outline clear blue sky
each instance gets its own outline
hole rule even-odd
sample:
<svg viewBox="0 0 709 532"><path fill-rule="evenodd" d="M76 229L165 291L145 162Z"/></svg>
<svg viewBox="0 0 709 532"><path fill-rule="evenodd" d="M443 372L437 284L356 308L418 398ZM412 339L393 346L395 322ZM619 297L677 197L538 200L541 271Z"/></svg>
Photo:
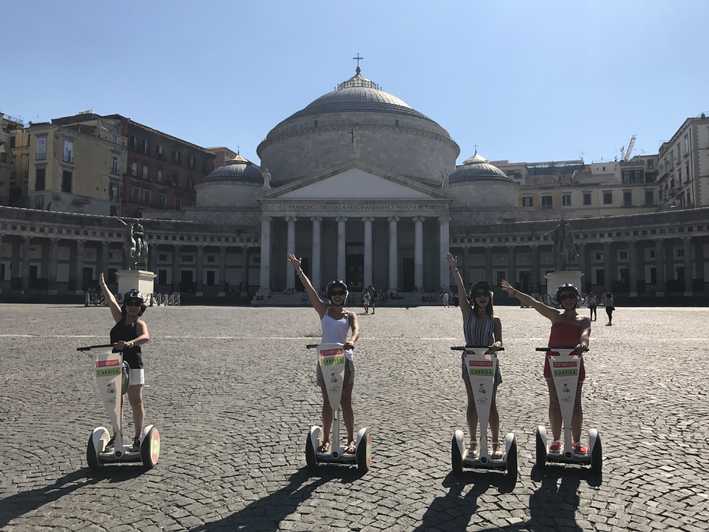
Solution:
<svg viewBox="0 0 709 532"><path fill-rule="evenodd" d="M487 158L533 161L571 159L583 155L586 161L612 159L631 134L637 134L636 152L655 153L663 139L668 139L687 117L709 111L709 2L704 0L618 0L358 1L131 1L109 2L90 0L63 2L36 0L2 5L0 111L38 122L92 108L102 115L115 112L203 146L239 146L243 154L258 163L256 147L274 125L354 74L353 56L358 51L365 57L362 73L445 127L461 147L461 160L473 152L475 143Z"/></svg>

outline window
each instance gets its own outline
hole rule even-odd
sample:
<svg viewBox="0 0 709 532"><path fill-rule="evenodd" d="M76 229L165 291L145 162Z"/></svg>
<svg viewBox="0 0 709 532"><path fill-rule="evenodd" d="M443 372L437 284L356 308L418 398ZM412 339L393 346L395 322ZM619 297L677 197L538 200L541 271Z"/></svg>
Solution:
<svg viewBox="0 0 709 532"><path fill-rule="evenodd" d="M654 191L652 190L645 190L645 205L650 206L648 205L652 205L655 203L654 198Z"/></svg>
<svg viewBox="0 0 709 532"><path fill-rule="evenodd" d="M132 188L131 191L131 201L137 202L139 198L139 189L137 188Z"/></svg>
<svg viewBox="0 0 709 532"><path fill-rule="evenodd" d="M618 253L618 260L623 261L627 261L628 259L628 251L624 250L619 250Z"/></svg>
<svg viewBox="0 0 709 532"><path fill-rule="evenodd" d="M190 154L189 159L189 167L190 169L194 169L196 164L196 159L194 154Z"/></svg>
<svg viewBox="0 0 709 532"><path fill-rule="evenodd" d="M130 148L135 148L136 140L135 136L131 135L130 137L129 135L129 141L128 143Z"/></svg>
<svg viewBox="0 0 709 532"><path fill-rule="evenodd" d="M142 199L144 204L148 205L150 204L151 196L150 190L144 189L142 192Z"/></svg>
<svg viewBox="0 0 709 532"><path fill-rule="evenodd" d="M112 158L112 163L111 174L114 175L119 175L118 159L115 155Z"/></svg>
<svg viewBox="0 0 709 532"><path fill-rule="evenodd" d="M65 139L64 142L63 161L69 163L73 162L73 141Z"/></svg>
<svg viewBox="0 0 709 532"><path fill-rule="evenodd" d="M173 151L173 161L179 164L180 162L181 164L182 156L181 152L177 151Z"/></svg>
<svg viewBox="0 0 709 532"><path fill-rule="evenodd" d="M149 154L149 143L147 139L144 139L143 142L143 151L145 154Z"/></svg>
<svg viewBox="0 0 709 532"><path fill-rule="evenodd" d="M68 193L72 193L72 172L68 170L64 170L62 174L62 183L61 188L62 192Z"/></svg>
<svg viewBox="0 0 709 532"><path fill-rule="evenodd" d="M584 206L588 206L592 205L592 193L590 192L583 192L583 204Z"/></svg>
<svg viewBox="0 0 709 532"><path fill-rule="evenodd" d="M163 158L164 152L163 146L160 144L158 144L156 152L157 152L158 158Z"/></svg>
<svg viewBox="0 0 709 532"><path fill-rule="evenodd" d="M149 175L149 170L147 165L143 165L142 168L142 177L145 179L147 179Z"/></svg>
<svg viewBox="0 0 709 532"><path fill-rule="evenodd" d="M541 207L546 209L550 209L553 205L552 200L552 196L542 196L541 201Z"/></svg>
<svg viewBox="0 0 709 532"><path fill-rule="evenodd" d="M609 205L613 203L613 196L612 191L604 191L603 194L603 204L605 205Z"/></svg>
<svg viewBox="0 0 709 532"><path fill-rule="evenodd" d="M167 204L167 199L166 195L161 193L159 197L160 205L161 208L166 208Z"/></svg>
<svg viewBox="0 0 709 532"><path fill-rule="evenodd" d="M36 136L36 160L46 160L47 154L47 135Z"/></svg>
<svg viewBox="0 0 709 532"><path fill-rule="evenodd" d="M676 247L674 250L674 254L675 258L679 259L684 258L684 249L681 247Z"/></svg>
<svg viewBox="0 0 709 532"><path fill-rule="evenodd" d="M690 180L689 164L687 163L685 166L685 181L687 184Z"/></svg>
<svg viewBox="0 0 709 532"><path fill-rule="evenodd" d="M158 182L162 182L163 178L163 173L162 169L158 169L157 172L157 178Z"/></svg>
<svg viewBox="0 0 709 532"><path fill-rule="evenodd" d="M522 206L525 207L533 207L533 197L531 196L524 196L522 199Z"/></svg>
<svg viewBox="0 0 709 532"><path fill-rule="evenodd" d="M632 191L624 191L623 194L623 203L624 207L632 207Z"/></svg>
<svg viewBox="0 0 709 532"><path fill-rule="evenodd" d="M571 193L566 193L562 194L562 206L567 207L571 206Z"/></svg>
<svg viewBox="0 0 709 532"><path fill-rule="evenodd" d="M182 208L182 200L179 198L177 198L176 201L176 208L177 210L181 210Z"/></svg>
<svg viewBox="0 0 709 532"><path fill-rule="evenodd" d="M112 201L118 201L120 198L119 193L120 195L120 188L118 183L111 183L109 186L109 199Z"/></svg>
<svg viewBox="0 0 709 532"><path fill-rule="evenodd" d="M685 134L684 137L684 142L683 151L684 155L688 155L689 151L689 138L688 134Z"/></svg>
<svg viewBox="0 0 709 532"><path fill-rule="evenodd" d="M36 168L35 177L35 191L41 191L45 190L45 176L46 168Z"/></svg>
<svg viewBox="0 0 709 532"><path fill-rule="evenodd" d="M131 174L133 177L137 177L138 173L138 166L136 162L133 162L131 165Z"/></svg>

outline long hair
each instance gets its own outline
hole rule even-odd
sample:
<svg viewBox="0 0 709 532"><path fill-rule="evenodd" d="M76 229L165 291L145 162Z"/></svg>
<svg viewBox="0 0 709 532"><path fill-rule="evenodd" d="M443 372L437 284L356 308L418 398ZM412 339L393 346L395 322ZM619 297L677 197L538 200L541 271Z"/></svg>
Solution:
<svg viewBox="0 0 709 532"><path fill-rule="evenodd" d="M468 301L474 313L477 313L479 307L475 299L475 293L484 291L487 292L489 301L484 310L490 319L494 318L493 292L489 284L485 281L479 281L470 289Z"/></svg>

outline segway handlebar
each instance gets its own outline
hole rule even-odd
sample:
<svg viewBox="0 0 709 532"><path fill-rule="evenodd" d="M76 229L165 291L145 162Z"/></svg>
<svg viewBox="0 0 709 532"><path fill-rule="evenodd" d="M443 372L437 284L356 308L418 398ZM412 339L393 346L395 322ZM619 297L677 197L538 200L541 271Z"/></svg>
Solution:
<svg viewBox="0 0 709 532"><path fill-rule="evenodd" d="M572 349L572 350L576 349L576 346L556 346L552 347L539 347L534 350L537 351L542 352L553 351L557 349Z"/></svg>
<svg viewBox="0 0 709 532"><path fill-rule="evenodd" d="M77 351L88 351L92 349L101 348L113 347L113 344L102 344L98 345L95 345L80 347L77 348Z"/></svg>
<svg viewBox="0 0 709 532"><path fill-rule="evenodd" d="M320 344L307 344L306 347L307 349L311 349L318 348Z"/></svg>
<svg viewBox="0 0 709 532"><path fill-rule="evenodd" d="M472 348L476 348L480 349L485 348L491 348L495 351L503 351L506 349L503 347L494 347L485 345L481 345L475 346L467 345L469 346L454 346L450 347L451 350L458 351L464 351L465 349Z"/></svg>

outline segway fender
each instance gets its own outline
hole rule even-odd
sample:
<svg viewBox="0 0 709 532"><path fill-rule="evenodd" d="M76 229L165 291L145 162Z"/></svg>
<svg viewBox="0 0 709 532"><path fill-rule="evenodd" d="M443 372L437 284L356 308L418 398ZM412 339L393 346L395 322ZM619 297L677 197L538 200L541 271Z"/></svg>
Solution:
<svg viewBox="0 0 709 532"><path fill-rule="evenodd" d="M504 458L506 460L511 448L514 443L516 447L516 441L515 434L511 432L506 434L504 442L505 447Z"/></svg>
<svg viewBox="0 0 709 532"><path fill-rule="evenodd" d="M104 427L97 427L92 432L88 441L86 455L87 463L90 469L97 469L101 464L100 457L100 453L104 451L110 439L109 431Z"/></svg>
<svg viewBox="0 0 709 532"><path fill-rule="evenodd" d="M319 447L319 443L322 433L321 427L317 426L312 426L310 429L309 436L312 446L313 444L313 449L317 449Z"/></svg>
<svg viewBox="0 0 709 532"><path fill-rule="evenodd" d="M505 440L506 451L505 455L506 475L508 482L512 485L516 484L518 473L518 452L516 440L514 433L507 433Z"/></svg>
<svg viewBox="0 0 709 532"><path fill-rule="evenodd" d="M314 471L318 464L317 450L319 443L319 438L322 431L320 427L316 426L312 426L306 438L305 453L306 466L312 471Z"/></svg>
<svg viewBox="0 0 709 532"><path fill-rule="evenodd" d="M356 448L356 461L359 472L363 474L368 472L371 462L371 450L372 444L370 435L366 427L358 431L355 442Z"/></svg>
<svg viewBox="0 0 709 532"><path fill-rule="evenodd" d="M535 438L536 450L536 459L535 463L537 468L542 469L546 466L547 450L547 439L546 430L545 426L541 425L537 427Z"/></svg>
<svg viewBox="0 0 709 532"><path fill-rule="evenodd" d="M589 451L591 455L591 469L594 474L598 475L602 474L602 462L603 460L601 439L600 435L596 429L592 429L588 431L589 443Z"/></svg>
<svg viewBox="0 0 709 532"><path fill-rule="evenodd" d="M149 425L143 428L141 436L141 446L140 444L141 458L142 462L145 468L150 469L154 467L159 461L160 449L160 435L158 429L153 425Z"/></svg>
<svg viewBox="0 0 709 532"><path fill-rule="evenodd" d="M456 430L454 434L454 440L461 457L461 460L465 460L467 456L467 450L465 446L465 436L463 430Z"/></svg>
<svg viewBox="0 0 709 532"><path fill-rule="evenodd" d="M451 466L453 473L458 474L462 473L463 469L463 461L466 456L466 452L464 438L464 434L462 430L456 430L451 441Z"/></svg>

